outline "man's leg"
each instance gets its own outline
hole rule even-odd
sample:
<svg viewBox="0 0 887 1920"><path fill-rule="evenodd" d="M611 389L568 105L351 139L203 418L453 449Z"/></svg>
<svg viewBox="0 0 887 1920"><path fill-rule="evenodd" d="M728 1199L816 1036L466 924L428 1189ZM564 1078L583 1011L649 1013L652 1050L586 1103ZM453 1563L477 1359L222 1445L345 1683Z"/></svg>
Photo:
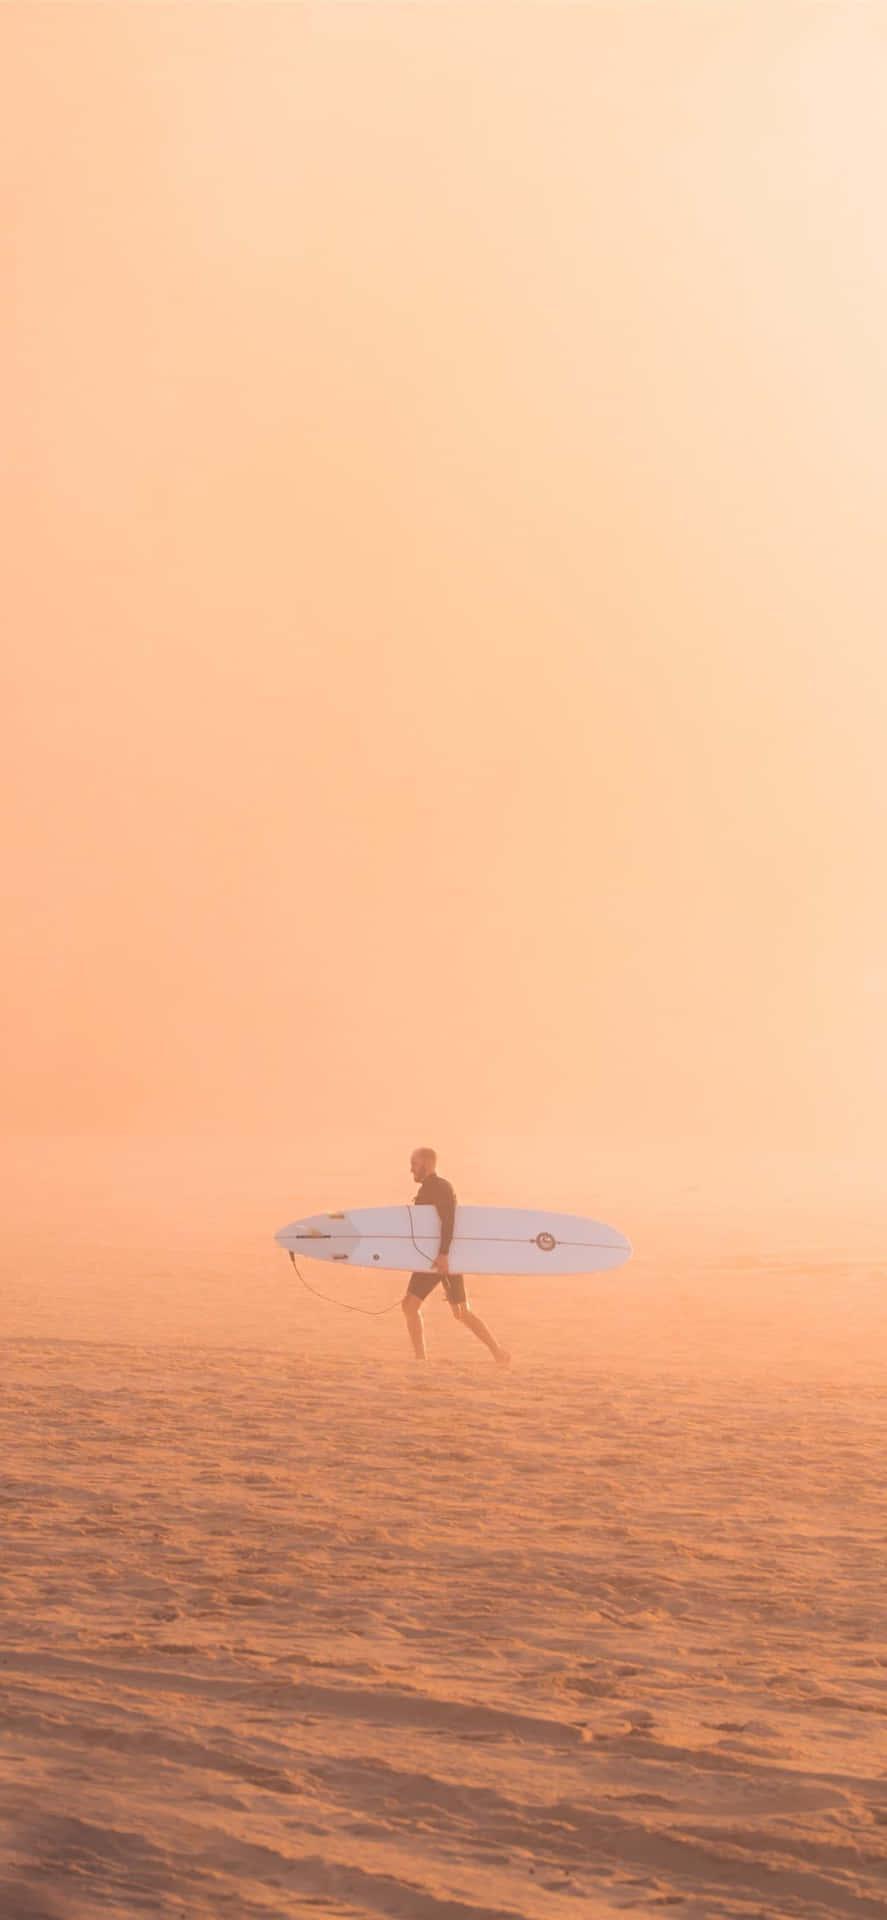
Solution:
<svg viewBox="0 0 887 1920"><path fill-rule="evenodd" d="M423 1321L420 1301L413 1295L407 1293L401 1303L416 1360L425 1360L426 1356Z"/></svg>
<svg viewBox="0 0 887 1920"><path fill-rule="evenodd" d="M471 1310L464 1292L464 1282L461 1287L457 1286L452 1290L458 1297L449 1299L451 1310L455 1318L478 1338L489 1350L499 1365L509 1365L510 1355L508 1351L500 1346L482 1319Z"/></svg>
<svg viewBox="0 0 887 1920"><path fill-rule="evenodd" d="M413 1291L413 1282L417 1279L423 1282L425 1277L413 1275L411 1279L411 1284L401 1303L415 1358L424 1361L426 1356L423 1319L421 1310L424 1293Z"/></svg>

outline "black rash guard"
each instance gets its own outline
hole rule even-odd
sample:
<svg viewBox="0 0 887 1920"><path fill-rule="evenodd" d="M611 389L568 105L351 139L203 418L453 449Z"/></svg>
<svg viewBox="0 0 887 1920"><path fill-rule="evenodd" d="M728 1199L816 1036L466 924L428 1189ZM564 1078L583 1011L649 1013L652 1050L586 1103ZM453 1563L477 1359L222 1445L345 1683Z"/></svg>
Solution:
<svg viewBox="0 0 887 1920"><path fill-rule="evenodd" d="M430 1205L435 1207L441 1219L441 1233L439 1253L447 1255L453 1238L456 1204L456 1195L451 1184L435 1173L431 1173L423 1181L415 1197L414 1205Z"/></svg>

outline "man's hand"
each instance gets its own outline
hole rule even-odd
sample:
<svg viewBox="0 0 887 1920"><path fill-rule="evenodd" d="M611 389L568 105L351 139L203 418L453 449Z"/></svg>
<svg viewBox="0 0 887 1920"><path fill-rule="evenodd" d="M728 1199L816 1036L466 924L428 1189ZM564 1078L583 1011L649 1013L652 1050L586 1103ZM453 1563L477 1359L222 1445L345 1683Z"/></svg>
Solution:
<svg viewBox="0 0 887 1920"><path fill-rule="evenodd" d="M448 1256L443 1253L439 1253L432 1262L432 1271L444 1275L449 1274Z"/></svg>

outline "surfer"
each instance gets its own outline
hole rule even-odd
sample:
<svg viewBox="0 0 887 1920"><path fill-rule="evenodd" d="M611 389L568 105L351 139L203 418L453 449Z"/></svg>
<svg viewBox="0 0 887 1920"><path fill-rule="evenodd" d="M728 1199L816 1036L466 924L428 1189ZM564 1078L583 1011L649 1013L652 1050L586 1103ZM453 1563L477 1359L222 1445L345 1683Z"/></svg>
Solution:
<svg viewBox="0 0 887 1920"><path fill-rule="evenodd" d="M464 1275L449 1272L448 1254L453 1236L456 1206L456 1196L452 1185L436 1173L436 1151L424 1146L413 1151L410 1162L412 1177L419 1187L413 1204L435 1206L441 1221L440 1247L429 1272L412 1272L402 1307L416 1360L424 1360L426 1355L421 1304L440 1282L455 1319L473 1333L489 1350L499 1365L508 1365L510 1354L497 1343L487 1326L471 1309L466 1295Z"/></svg>

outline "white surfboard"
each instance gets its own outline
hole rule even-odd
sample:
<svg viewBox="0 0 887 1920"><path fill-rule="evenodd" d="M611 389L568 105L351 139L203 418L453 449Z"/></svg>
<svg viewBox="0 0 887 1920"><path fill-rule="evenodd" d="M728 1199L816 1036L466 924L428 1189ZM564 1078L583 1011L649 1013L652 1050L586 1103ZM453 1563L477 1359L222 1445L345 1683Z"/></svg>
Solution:
<svg viewBox="0 0 887 1920"><path fill-rule="evenodd" d="M538 1210L457 1205L453 1241L449 1251L449 1267L453 1273L526 1275L590 1273L620 1266L631 1256L631 1243L618 1230L588 1218ZM426 1271L439 1249L441 1222L434 1206L400 1206L353 1209L311 1216L282 1227L275 1236L276 1242L294 1255L366 1268Z"/></svg>

